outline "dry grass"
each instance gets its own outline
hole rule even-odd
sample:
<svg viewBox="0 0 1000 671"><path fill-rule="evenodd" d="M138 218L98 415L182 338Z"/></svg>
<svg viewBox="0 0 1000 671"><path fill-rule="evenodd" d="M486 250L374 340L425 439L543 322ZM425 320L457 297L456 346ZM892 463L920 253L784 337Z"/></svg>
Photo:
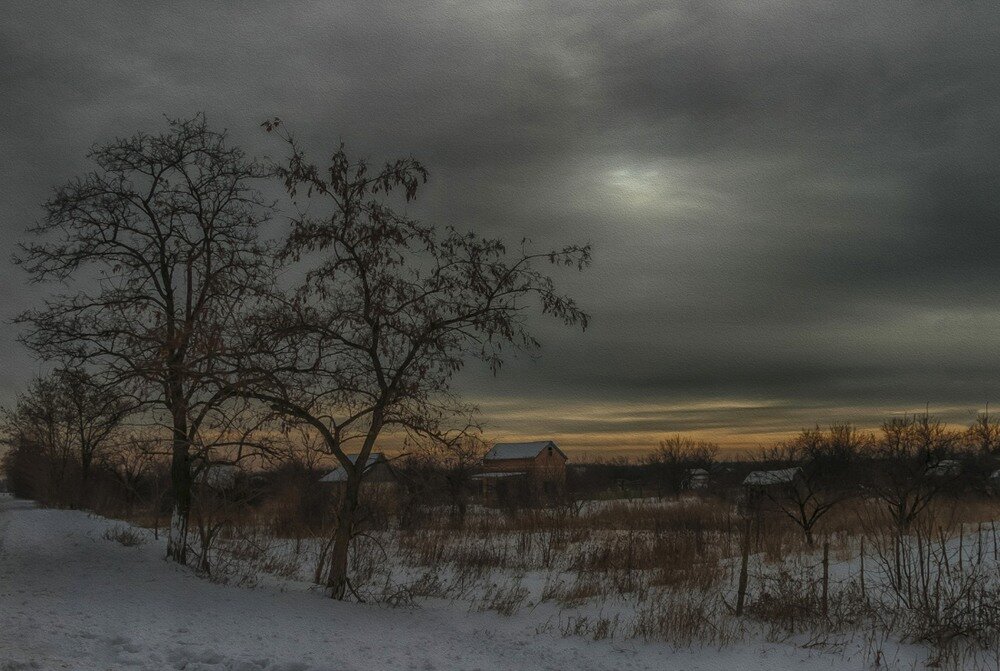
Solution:
<svg viewBox="0 0 1000 671"><path fill-rule="evenodd" d="M409 517L404 529L389 513L374 511L353 544L350 560L352 594L360 600L409 607L424 599L454 599L473 611L490 611L507 617L530 609L548 608L552 619L544 628L565 636L668 642L676 646L721 645L750 640L794 640L832 651L860 636L873 664L881 664L886 641L901 640L924 643L941 668L989 668L990 654L999 658L1000 627L992 614L1000 592L980 568L972 578L972 565L996 567L1000 559L1000 531L992 521L1000 515L1000 504L993 498L941 499L921 517L922 549L923 579L929 590L921 605L896 598L882 586L893 543L906 542L873 500L852 499L835 508L816 528L817 546L808 546L800 529L780 512L762 512L751 527L749 585L744 613L737 618L734 607L744 523L732 502L712 496L668 500L612 501L549 509L498 512L474 507L460 524L443 509L429 508ZM303 500L290 496L256 509L245 509L228 522L213 551L213 579L254 586L267 574L288 579L322 579L315 569L334 529L332 515L319 513ZM824 600L820 547L828 542L832 574ZM955 556L939 549L964 533L961 568ZM865 548L865 575L861 576L859 554ZM154 516L140 512L141 521L148 523ZM952 605L932 610L929 603ZM928 554L929 539L937 548Z"/></svg>
<svg viewBox="0 0 1000 671"><path fill-rule="evenodd" d="M134 547L143 545L148 541L143 533L134 527L126 526L116 526L105 530L101 537L107 540L111 540L117 542L126 547Z"/></svg>

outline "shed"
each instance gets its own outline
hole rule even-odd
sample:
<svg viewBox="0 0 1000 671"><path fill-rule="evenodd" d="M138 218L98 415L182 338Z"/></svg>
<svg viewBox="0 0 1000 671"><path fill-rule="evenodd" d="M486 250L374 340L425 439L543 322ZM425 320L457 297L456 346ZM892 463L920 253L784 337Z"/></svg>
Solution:
<svg viewBox="0 0 1000 671"><path fill-rule="evenodd" d="M801 467L792 467L783 469L753 471L747 475L743 482L743 486L749 488L764 488L781 485L793 485L800 481L802 477L802 471Z"/></svg>
<svg viewBox="0 0 1000 671"><path fill-rule="evenodd" d="M944 459L929 468L926 473L928 477L941 478L946 478L955 477L961 474L962 468L961 463L956 460L948 459Z"/></svg>
<svg viewBox="0 0 1000 671"><path fill-rule="evenodd" d="M363 470L363 480L370 482L383 482L396 481L395 473L389 465L388 461L381 452L375 452L370 454ZM335 484L347 482L348 476L347 472L341 465L320 478L319 482L326 484ZM356 464L359 454L347 455L351 462Z"/></svg>
<svg viewBox="0 0 1000 671"><path fill-rule="evenodd" d="M702 468L693 468L687 470L682 485L682 489L693 490L698 490L705 489L709 486L710 475L709 470Z"/></svg>

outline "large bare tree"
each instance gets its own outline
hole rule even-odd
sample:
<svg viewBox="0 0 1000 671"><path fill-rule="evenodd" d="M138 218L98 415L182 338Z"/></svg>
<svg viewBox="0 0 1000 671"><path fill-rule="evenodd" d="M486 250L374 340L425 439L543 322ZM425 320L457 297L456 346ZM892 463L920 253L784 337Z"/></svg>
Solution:
<svg viewBox="0 0 1000 671"><path fill-rule="evenodd" d="M414 159L403 159L373 170L362 160L351 160L340 146L325 169L310 163L291 137L283 134L291 149L289 162L278 170L293 200L301 194L326 204L321 214L294 217L283 257L307 267L303 283L289 300L258 321L266 344L252 349L269 353L253 365L260 380L253 395L292 421L311 425L323 438L325 447L347 474L327 583L334 598L343 598L347 589L348 553L367 459L385 430L454 441L453 427L467 425L470 410L451 392L451 380L469 358L485 361L495 373L508 349L538 347L528 327L527 310L532 304L568 325L586 326L588 316L569 298L557 291L551 278L536 268L541 263L584 268L589 262L589 246L571 246L552 252L532 253L522 246L511 254L500 240L424 225L391 208L391 195L410 202L427 176L424 168ZM272 132L279 127L273 120L264 126Z"/></svg>
<svg viewBox="0 0 1000 671"><path fill-rule="evenodd" d="M269 171L227 143L226 132L211 131L202 115L189 120L169 121L167 132L118 139L90 151L95 170L58 188L45 206L45 218L31 229L38 241L24 245L16 260L38 281L69 282L70 292L53 296L43 307L21 314L19 321L30 326L22 340L43 357L58 358L98 370L108 379L130 386L170 434L172 456L171 475L174 504L167 555L179 562L186 561L187 524L191 503L191 446L196 443L204 421L217 411L225 396L218 381L226 377L218 354L225 349L247 299L270 285L268 256L258 240L258 229L271 210L253 185Z"/></svg>

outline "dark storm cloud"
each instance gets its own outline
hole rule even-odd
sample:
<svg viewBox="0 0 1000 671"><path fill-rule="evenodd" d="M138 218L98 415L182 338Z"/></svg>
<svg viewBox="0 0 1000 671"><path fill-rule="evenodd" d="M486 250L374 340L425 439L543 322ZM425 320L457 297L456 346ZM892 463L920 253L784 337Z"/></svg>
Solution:
<svg viewBox="0 0 1000 671"><path fill-rule="evenodd" d="M544 402L550 420L520 427L512 410L500 423L507 432L585 433L592 424L639 432L671 431L759 421L724 404L697 413L655 408L693 399L757 399L768 428L834 417L836 408L906 409L929 402L959 415L996 396L1000 321L997 311L1000 240L1000 104L1000 11L986 3L743 3L699 2L587 5L563 3L173 3L25 3L0 26L2 142L2 230L10 241L35 217L49 187L83 170L86 147L118 133L162 127L162 115L183 116L201 110L256 154L282 151L256 128L263 117L279 114L320 157L342 138L357 152L378 159L413 152L429 166L433 179L413 212L426 219L550 244L589 239L596 249L592 270L560 279L594 315L593 328L582 336L542 323L543 357L512 362L497 380L472 370L461 384L488 409L493 400L514 395ZM600 401L654 405L641 419L559 419L561 407ZM7 399L38 366L13 345L0 353L0 382ZM16 269L0 265L5 320L38 298Z"/></svg>

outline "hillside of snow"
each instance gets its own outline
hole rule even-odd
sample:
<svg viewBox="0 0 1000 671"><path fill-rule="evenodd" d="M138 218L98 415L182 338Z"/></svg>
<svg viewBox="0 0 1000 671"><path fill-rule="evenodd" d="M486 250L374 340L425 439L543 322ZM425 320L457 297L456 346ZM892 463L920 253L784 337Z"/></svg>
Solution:
<svg viewBox="0 0 1000 671"><path fill-rule="evenodd" d="M474 612L456 602L439 601L411 608L392 608L331 601L305 583L293 582L250 589L216 584L198 577L190 570L165 561L162 538L131 548L104 538L105 531L122 524L76 511L45 509L0 494L0 670L23 669L105 669L263 670L500 669L570 669L577 671L610 669L711 670L844 670L869 668L862 654L833 654L785 643L769 642L677 650L665 645L563 637L542 626L529 613L512 616ZM914 658L884 660L901 668L912 668Z"/></svg>

